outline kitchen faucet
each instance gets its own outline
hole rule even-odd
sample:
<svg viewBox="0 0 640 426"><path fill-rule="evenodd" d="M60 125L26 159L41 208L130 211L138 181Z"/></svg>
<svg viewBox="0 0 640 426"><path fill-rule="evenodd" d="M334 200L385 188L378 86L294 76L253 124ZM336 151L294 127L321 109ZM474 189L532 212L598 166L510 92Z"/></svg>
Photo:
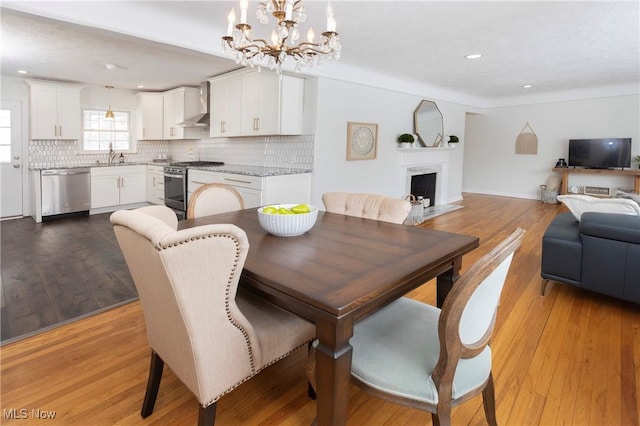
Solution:
<svg viewBox="0 0 640 426"><path fill-rule="evenodd" d="M112 147L112 143L109 143L109 157L108 164L113 164L116 158L116 153L113 149Z"/></svg>

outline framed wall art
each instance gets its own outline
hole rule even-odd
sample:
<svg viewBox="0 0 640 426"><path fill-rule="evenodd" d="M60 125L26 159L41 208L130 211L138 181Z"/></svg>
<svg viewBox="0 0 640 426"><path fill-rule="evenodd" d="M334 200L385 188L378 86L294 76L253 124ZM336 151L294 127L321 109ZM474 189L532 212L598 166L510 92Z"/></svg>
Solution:
<svg viewBox="0 0 640 426"><path fill-rule="evenodd" d="M347 122L347 160L368 160L376 158L377 146L377 124L371 123Z"/></svg>

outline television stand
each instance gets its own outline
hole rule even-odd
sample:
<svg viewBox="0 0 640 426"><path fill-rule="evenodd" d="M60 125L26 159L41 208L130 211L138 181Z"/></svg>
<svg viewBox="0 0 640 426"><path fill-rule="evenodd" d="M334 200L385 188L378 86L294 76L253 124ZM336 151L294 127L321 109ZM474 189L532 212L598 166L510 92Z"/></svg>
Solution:
<svg viewBox="0 0 640 426"><path fill-rule="evenodd" d="M560 195L567 194L569 174L594 174L615 175L619 175L633 177L634 184L633 186L635 194L640 194L640 169L598 169L578 168L556 167L552 171L562 174L562 181L560 189Z"/></svg>

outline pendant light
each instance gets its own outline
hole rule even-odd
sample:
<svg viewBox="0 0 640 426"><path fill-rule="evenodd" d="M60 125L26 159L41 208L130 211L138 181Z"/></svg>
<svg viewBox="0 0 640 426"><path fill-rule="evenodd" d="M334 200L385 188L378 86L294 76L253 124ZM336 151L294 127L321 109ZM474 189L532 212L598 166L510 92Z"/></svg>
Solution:
<svg viewBox="0 0 640 426"><path fill-rule="evenodd" d="M110 103L107 111L106 112L105 117L109 119L113 119L115 118L114 115L113 111L112 111ZM113 86L107 85L106 88L110 90L113 89ZM108 97L111 99L111 96Z"/></svg>

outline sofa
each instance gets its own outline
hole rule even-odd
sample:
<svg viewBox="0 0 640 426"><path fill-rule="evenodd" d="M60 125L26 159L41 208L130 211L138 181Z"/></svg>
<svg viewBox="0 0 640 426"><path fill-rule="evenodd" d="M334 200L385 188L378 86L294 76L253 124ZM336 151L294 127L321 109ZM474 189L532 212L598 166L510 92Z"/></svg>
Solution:
<svg viewBox="0 0 640 426"><path fill-rule="evenodd" d="M591 211L585 211L578 218L572 212L560 213L550 224L542 237L542 251L541 270L542 282L541 291L543 296L549 280L571 285L635 303L640 304L640 216L636 215Z"/></svg>

